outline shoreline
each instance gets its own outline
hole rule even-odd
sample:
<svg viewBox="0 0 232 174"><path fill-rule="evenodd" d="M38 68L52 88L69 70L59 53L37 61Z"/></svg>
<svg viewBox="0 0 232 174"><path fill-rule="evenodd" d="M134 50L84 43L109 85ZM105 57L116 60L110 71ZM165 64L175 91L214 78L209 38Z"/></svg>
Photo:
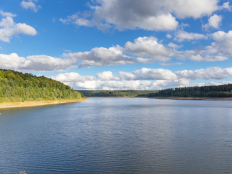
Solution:
<svg viewBox="0 0 232 174"><path fill-rule="evenodd" d="M216 98L210 97L147 97L149 98L162 99L166 99L181 100L232 100L232 97L225 98L215 97Z"/></svg>
<svg viewBox="0 0 232 174"><path fill-rule="evenodd" d="M62 104L69 103L73 103L85 101L89 98L85 98L83 99L66 100L57 100L51 101L53 100L47 101L33 101L17 102L1 103L0 104L0 109L16 108L29 107L43 106L50 105Z"/></svg>

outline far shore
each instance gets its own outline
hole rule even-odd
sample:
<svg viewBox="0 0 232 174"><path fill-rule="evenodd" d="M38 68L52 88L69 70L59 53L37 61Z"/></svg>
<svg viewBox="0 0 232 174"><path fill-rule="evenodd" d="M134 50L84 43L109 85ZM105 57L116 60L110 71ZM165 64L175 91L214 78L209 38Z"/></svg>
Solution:
<svg viewBox="0 0 232 174"><path fill-rule="evenodd" d="M163 99L167 99L182 100L232 100L232 97L225 98L215 97L216 98L210 97L150 97L148 98Z"/></svg>
<svg viewBox="0 0 232 174"><path fill-rule="evenodd" d="M88 98L84 98L82 99L66 100L62 100L46 101L33 101L17 102L1 103L0 104L0 109L14 108L29 107L43 106L48 105L52 105L68 103L72 103L86 101L87 99Z"/></svg>

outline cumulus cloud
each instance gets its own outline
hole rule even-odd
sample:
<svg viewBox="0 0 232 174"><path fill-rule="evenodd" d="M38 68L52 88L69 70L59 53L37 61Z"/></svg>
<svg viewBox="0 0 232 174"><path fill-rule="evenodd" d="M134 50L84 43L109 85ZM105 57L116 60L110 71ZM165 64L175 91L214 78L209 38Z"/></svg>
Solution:
<svg viewBox="0 0 232 174"><path fill-rule="evenodd" d="M202 34L194 33L189 33L185 31L182 30L178 30L180 31L176 32L175 39L176 40L180 42L187 40L196 40L203 39L207 39L208 37Z"/></svg>
<svg viewBox="0 0 232 174"><path fill-rule="evenodd" d="M52 57L50 56L42 55L28 56L27 58L21 57L20 57L15 53L13 53L8 55L4 54L0 54L0 68L13 69L17 70L30 71L59 71L66 70L66 69L74 67L75 63L75 61L67 59L57 58Z"/></svg>
<svg viewBox="0 0 232 174"><path fill-rule="evenodd" d="M158 43L158 39L152 36L150 37L140 37L134 40L134 42L126 42L125 46L124 47L120 47L119 45L108 48L100 47L94 48L90 51L85 52L69 53L64 53L63 56L68 58L75 59L75 60L80 62L80 64L76 67L78 68L89 67L93 66L97 67L115 65L119 65L139 63L153 63L158 61L162 62L166 62L171 60L171 56L174 56L176 51L174 49L165 47L162 43ZM129 54L133 56L132 57L127 55L125 54Z"/></svg>
<svg viewBox="0 0 232 174"><path fill-rule="evenodd" d="M169 61L171 60L170 57L174 55L174 53L172 49L166 48L163 44L159 43L158 44L158 39L152 36L150 37L140 37L134 40L134 43L130 42L127 42L124 47L124 52L138 56L152 59L151 63L152 62L160 61L163 62Z"/></svg>
<svg viewBox="0 0 232 174"><path fill-rule="evenodd" d="M201 86L207 84L201 83L194 83L190 84L190 81L193 81L197 79L201 79L208 80L213 79L220 80L225 79L232 76L232 68L224 68L224 69L217 67L210 67L205 69L190 70L186 70L178 71L173 72L167 69L152 69L144 68L131 72L121 72L117 75L113 75L112 71L107 71L101 72L96 74L96 77L90 76L82 76L77 73L72 72L70 73L61 73L57 75L52 77L54 79L65 83L71 85L75 89L103 89L107 90L128 89L139 89L143 90L160 89L177 87L192 86ZM214 82L210 83L211 86Z"/></svg>
<svg viewBox="0 0 232 174"><path fill-rule="evenodd" d="M2 18L2 20L0 22L0 40L4 41L5 42L10 42L10 38L14 35L19 35L17 34L23 33L21 34L31 35L33 36L37 34L37 31L32 27L24 23L16 23L14 22L12 17L16 16L11 13L3 12L1 10L0 14L6 18Z"/></svg>
<svg viewBox="0 0 232 174"><path fill-rule="evenodd" d="M103 72L97 73L97 77L102 80L120 80L119 77L114 76L112 72L110 71L105 71Z"/></svg>
<svg viewBox="0 0 232 174"><path fill-rule="evenodd" d="M221 15L219 16L216 14L215 14L208 19L208 23L204 25L202 25L203 28L207 30L211 27L217 29L218 29L220 25L222 20L222 16Z"/></svg>
<svg viewBox="0 0 232 174"><path fill-rule="evenodd" d="M54 79L58 81L61 81L66 83L67 82L78 82L91 81L96 80L96 78L92 76L82 76L77 73L73 72L69 72L71 73L61 73L57 75L52 77Z"/></svg>
<svg viewBox="0 0 232 174"><path fill-rule="evenodd" d="M30 9L34 11L35 12L39 11L37 10L41 8L41 6L39 5L37 5L33 2L37 2L37 0L31 0L27 1L23 0L20 4L22 7L26 9Z"/></svg>
<svg viewBox="0 0 232 174"><path fill-rule="evenodd" d="M76 62L72 60L59 58L55 58L50 56L42 55L35 55L33 56L28 56L24 64L20 66L20 69L31 71L59 71L66 70L75 66Z"/></svg>
<svg viewBox="0 0 232 174"><path fill-rule="evenodd" d="M223 31L218 31L210 35L215 41L216 42L212 42L211 45L205 47L199 48L192 50L188 50L180 52L177 53L179 58L183 60L188 59L194 61L222 61L230 59L228 57L232 56L232 31L228 31L228 33L227 33Z"/></svg>
<svg viewBox="0 0 232 174"><path fill-rule="evenodd" d="M138 61L135 58L124 55L120 46L115 46L117 47L112 47L108 48L108 49L103 47L97 48L93 48L91 51L87 52L67 53L62 54L66 57L74 59L77 61L81 61L80 65L76 68L80 68L94 66L98 67L122 64L132 64Z"/></svg>
<svg viewBox="0 0 232 174"><path fill-rule="evenodd" d="M199 18L205 15L209 15L218 9L217 0L171 0L173 1L167 0L131 0L124 1L116 0L112 1L102 0L98 0L99 5L93 7L94 11L93 16L93 20L97 23L104 21L109 24L120 30L127 29L134 29L139 28L149 30L173 30L177 28L178 23L175 18L172 14L173 13L179 18L184 18L188 17Z"/></svg>
<svg viewBox="0 0 232 174"><path fill-rule="evenodd" d="M232 68L226 68L222 69L218 67L208 67L210 68L202 69L198 69L194 71L190 70L176 71L175 73L179 78L183 78L193 80L198 79L196 78L208 80L209 79L215 79L219 80L220 79L224 79L228 77L232 76Z"/></svg>
<svg viewBox="0 0 232 174"><path fill-rule="evenodd" d="M216 41L212 43L211 46L208 46L208 50L210 50L212 52L216 52L220 55L228 56L232 56L232 31L230 31L227 33L223 31L220 31L216 32L212 34L213 38Z"/></svg>
<svg viewBox="0 0 232 174"><path fill-rule="evenodd" d="M146 90L159 89L179 86L177 87L184 86L188 86L189 82L185 79L167 80L158 80L154 81L144 80L146 78L141 78L141 80L116 80L112 78L107 79L101 76L96 79L92 76L88 78L93 78L92 79L92 80L87 79L87 78L88 77L84 76L76 75L76 80L75 78L72 82L65 80L67 79L71 79L70 76L73 77L73 73L65 73L65 75L59 74L57 76L53 76L52 78L70 85L75 89L93 89L114 90L133 89L142 90ZM82 80L85 79L87 80Z"/></svg>
<svg viewBox="0 0 232 174"><path fill-rule="evenodd" d="M112 90L116 90L119 89L123 90L130 89L140 89L142 90L149 89L152 83L149 81L138 81L140 80L134 81L107 81L95 80L97 81L92 81L78 82L74 84L75 88L94 89Z"/></svg>
<svg viewBox="0 0 232 174"><path fill-rule="evenodd" d="M64 53L63 56L72 59L76 60L79 64L76 68L83 68L95 66L96 67L119 65L131 64L138 63L146 63L165 62L172 61L176 59L196 61L221 61L228 60L228 56L232 56L232 42L231 36L232 31L227 33L219 31L211 35L215 42L208 46L199 48L194 48L194 50L190 50L178 51L177 49L183 45L177 45L171 42L170 42L166 48L161 42L158 42L158 39L152 36L148 37L140 37L136 39L132 42L129 41L122 47L118 45L109 48L99 47L94 48L90 51L73 53ZM205 38L207 37L203 35L199 35L195 33L186 33L191 36L184 38L194 39ZM169 65L174 65L173 63Z"/></svg>
<svg viewBox="0 0 232 174"><path fill-rule="evenodd" d="M182 65L184 63L180 62L176 62L178 63L160 63L160 65L165 66L178 65Z"/></svg>
<svg viewBox="0 0 232 174"><path fill-rule="evenodd" d="M169 70L161 69L153 69L144 68L137 70L132 72L132 73L119 72L119 75L120 79L127 80L165 80L176 79L177 77L174 73Z"/></svg>
<svg viewBox="0 0 232 174"><path fill-rule="evenodd" d="M209 49L199 50L187 50L182 52L178 54L179 59L185 60L188 59L186 60L197 61L203 61L207 62L214 61L223 61L228 60L228 57L225 56L215 55L215 52L211 52L216 50L211 49L207 48Z"/></svg>
<svg viewBox="0 0 232 174"><path fill-rule="evenodd" d="M63 19L61 18L60 20L65 23L70 22L78 24L76 25L93 26L97 26L101 30L105 30L110 28L114 28L120 30L133 29L156 30L175 30L178 25L176 18L180 18L182 19L190 17L197 19L206 16L212 15L212 13L218 10L225 9L229 9L229 4L225 2L222 6L218 6L218 0L153 0L128 0L124 1L118 0L96 0L95 3L90 4L91 10L92 10L90 15L86 17L82 17L80 14L68 16L67 18Z"/></svg>
<svg viewBox="0 0 232 174"><path fill-rule="evenodd" d="M24 64L25 63L25 59L24 57L20 57L15 53L13 53L9 55L1 54L0 55L0 68L5 69L17 69L19 66Z"/></svg>

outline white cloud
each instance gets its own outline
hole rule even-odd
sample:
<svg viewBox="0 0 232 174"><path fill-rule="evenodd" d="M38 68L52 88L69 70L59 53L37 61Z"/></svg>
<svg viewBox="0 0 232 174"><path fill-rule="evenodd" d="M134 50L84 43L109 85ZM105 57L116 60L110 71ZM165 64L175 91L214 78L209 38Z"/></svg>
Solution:
<svg viewBox="0 0 232 174"><path fill-rule="evenodd" d="M183 78L193 80L198 79L196 78L208 80L209 79L215 79L219 80L220 79L224 79L232 76L232 68L226 68L222 69L218 67L208 67L210 68L202 69L198 69L194 71L190 70L188 70L176 71L175 73L179 78Z"/></svg>
<svg viewBox="0 0 232 174"><path fill-rule="evenodd" d="M231 2L226 2L224 3L223 4L223 5L219 7L219 11L220 10L224 9L231 10L231 6L228 4Z"/></svg>
<svg viewBox="0 0 232 174"><path fill-rule="evenodd" d="M205 47L199 48L195 48L192 50L178 51L177 49L183 45L177 45L171 42L168 45L168 47L166 47L158 41L158 39L152 36L150 37L140 37L134 40L134 42L128 42L122 47L118 45L109 48L99 47L94 48L90 51L73 53L64 53L63 56L68 58L75 59L79 64L76 68L81 68L94 66L97 67L117 65L121 65L139 63L146 63L165 62L172 61L175 59L187 60L198 61L221 61L228 60L228 56L232 56L232 39L230 39L232 35L232 31L227 34L224 32L218 32L211 34L211 35L216 42L214 42L210 45ZM207 36L202 35L194 33L189 33L185 32L186 36L182 37L183 40L185 38L194 39L206 38ZM172 64L166 64L166 66L171 65L176 65L171 63Z"/></svg>
<svg viewBox="0 0 232 174"><path fill-rule="evenodd" d="M174 17L170 13L175 13L178 18L182 18L191 17L197 18L201 17L205 15L209 15L218 9L217 2L219 1L215 0L171 0L173 1L167 0L131 0L124 1L116 0L112 1L102 0L98 0L99 5L94 7L94 20L97 22L105 21L109 24L113 24L118 29L133 29L138 28L150 30L172 30L176 28L178 24ZM163 21L163 19L167 19Z"/></svg>
<svg viewBox="0 0 232 174"><path fill-rule="evenodd" d="M96 89L112 90L123 89L139 89L143 90L151 88L152 87L150 87L152 83L149 81L141 81L137 80L127 81L107 81L95 80L97 81L92 81L78 82L74 84L75 86L75 88Z"/></svg>
<svg viewBox="0 0 232 174"><path fill-rule="evenodd" d="M63 56L69 58L77 60L75 61L80 61L80 64L76 67L78 68L89 67L93 66L98 67L105 66L130 64L139 63L153 63L158 61L162 62L166 62L171 60L170 56L174 56L176 51L175 50L171 48L167 48L163 45L159 43L157 38L150 36L152 37L140 37L134 40L134 43L130 42L127 42L123 48L117 45L109 48L99 47L101 48L93 48L91 51L87 52L68 53L64 53ZM123 53L132 54L133 57L128 56Z"/></svg>
<svg viewBox="0 0 232 174"><path fill-rule="evenodd" d="M214 61L223 61L228 60L228 57L225 56L215 55L214 54L210 55L210 54L212 50L208 49L204 50L187 50L180 53L179 54L179 59L185 60L186 59L194 61L207 61L205 62ZM215 53L214 51L213 53Z"/></svg>
<svg viewBox="0 0 232 174"><path fill-rule="evenodd" d="M106 71L98 73L97 72L97 77L102 80L120 80L119 77L115 77L111 71Z"/></svg>
<svg viewBox="0 0 232 174"><path fill-rule="evenodd" d="M208 23L204 25L202 25L203 28L207 30L211 27L216 28L214 29L218 29L220 25L222 20L222 16L217 16L219 15L215 14L208 19Z"/></svg>
<svg viewBox="0 0 232 174"><path fill-rule="evenodd" d="M212 14L214 11L218 10L218 4L217 6L218 0L171 0L173 1L168 0L164 0L163 2L166 6L164 7L164 11L166 7L168 9L166 10L171 10L176 14L178 18L185 18L187 17L200 18L200 17Z"/></svg>
<svg viewBox="0 0 232 174"><path fill-rule="evenodd" d="M180 65L184 64L182 62L179 62L175 63L160 63L160 65L165 66L179 65Z"/></svg>
<svg viewBox="0 0 232 174"><path fill-rule="evenodd" d="M184 87L189 85L189 81L185 79L178 79L176 80L158 80L152 83L152 89L163 89L167 88L180 87Z"/></svg>
<svg viewBox="0 0 232 174"><path fill-rule="evenodd" d="M134 43L130 42L127 42L124 47L124 52L138 56L152 59L151 62L161 61L162 62L170 61L171 60L170 57L174 55L174 50L167 48L162 44L160 43L158 43L158 39L152 36L150 37L140 37L134 40Z"/></svg>
<svg viewBox="0 0 232 174"><path fill-rule="evenodd" d="M44 55L30 56L26 57L28 58L20 57L15 53L13 53L9 55L4 54L0 54L0 68L13 69L17 70L30 71L59 71L66 70L66 69L74 67L75 63L75 61L67 59L56 58L49 56Z"/></svg>
<svg viewBox="0 0 232 174"><path fill-rule="evenodd" d="M20 57L15 53L13 53L9 55L4 54L0 54L0 68L5 69L16 69L21 65L25 63L25 59L24 57Z"/></svg>
<svg viewBox="0 0 232 174"><path fill-rule="evenodd" d="M138 70L131 72L133 73L119 72L119 76L121 80L165 80L176 79L177 77L174 73L169 70L161 69L153 69L143 68Z"/></svg>
<svg viewBox="0 0 232 174"><path fill-rule="evenodd" d="M219 31L212 34L213 38L216 41L212 43L211 46L206 47L207 51L210 52L218 54L220 56L232 56L232 30L230 31L228 31L228 33L223 32L225 31Z"/></svg>
<svg viewBox="0 0 232 174"><path fill-rule="evenodd" d="M71 73L61 73L57 75L52 77L54 79L58 81L61 81L66 83L67 82L80 82L89 81L96 80L95 77L91 76L82 76L77 73L73 72L69 72Z"/></svg>
<svg viewBox="0 0 232 174"><path fill-rule="evenodd" d="M36 30L32 27L24 23L20 23L16 24L16 30L15 28L16 33L19 33L17 34L21 33L29 35L36 35L37 34Z"/></svg>
<svg viewBox="0 0 232 174"><path fill-rule="evenodd" d="M5 17L7 16L10 17L16 17L16 14L13 14L9 12L5 12L0 10L0 14Z"/></svg>
<svg viewBox="0 0 232 174"><path fill-rule="evenodd" d="M170 39L171 37L172 39L172 35L168 34L165 36Z"/></svg>
<svg viewBox="0 0 232 174"><path fill-rule="evenodd" d="M77 67L80 68L94 66L98 67L105 66L115 65L122 64L132 64L136 62L137 62L137 60L128 56L124 55L121 49L121 47L117 46L116 47L104 48L103 47L97 48L93 48L91 51L87 52L67 53L62 54L66 57L74 59L77 61L81 61L80 65Z"/></svg>
<svg viewBox="0 0 232 174"><path fill-rule="evenodd" d="M59 58L55 58L50 56L42 55L35 55L33 56L28 56L24 64L20 66L20 69L31 71L59 71L66 70L75 66L76 62L72 60Z"/></svg>
<svg viewBox="0 0 232 174"><path fill-rule="evenodd" d="M94 25L92 21L86 19L85 17L87 17L91 14L87 13L88 14L84 13L83 14L79 13L76 13L76 14L69 16L65 19L60 18L60 20L63 24L74 23L80 26L83 26L90 27Z"/></svg>
<svg viewBox="0 0 232 174"><path fill-rule="evenodd" d="M92 22L88 20L84 19L80 19L82 18L78 19L74 22L74 23L80 26L88 26L89 27L93 26Z"/></svg>
<svg viewBox="0 0 232 174"><path fill-rule="evenodd" d="M227 8L227 4L224 3L223 7L218 7L218 0L153 0L128 0L124 1L120 0L96 0L94 4L90 5L92 13L86 17L80 17L80 14L69 16L65 19L59 19L65 23L68 22L72 22L78 25L93 26L97 26L101 30L105 30L110 28L114 28L119 30L132 29L157 30L174 30L178 27L178 23L175 17L183 19L188 17L199 18L203 16L209 16L214 12L223 8ZM77 19L81 19L81 22L76 22ZM89 19L84 22L82 21L87 18Z"/></svg>
<svg viewBox="0 0 232 174"><path fill-rule="evenodd" d="M185 40L196 40L203 39L207 39L208 37L202 34L194 33L189 33L185 31L181 30L180 29L177 33L176 31L175 40L176 40L180 42L181 42Z"/></svg>
<svg viewBox="0 0 232 174"><path fill-rule="evenodd" d="M112 1L102 0L98 0L99 5L91 7L94 9L93 16L93 21L98 25L105 21L109 26L120 30L129 29L134 29L138 28L148 30L174 30L179 25L175 18L169 11L162 11L162 6L163 4L156 0L155 1L147 0L142 1L138 0L132 0L124 1L116 0Z"/></svg>
<svg viewBox="0 0 232 174"><path fill-rule="evenodd" d="M65 83L71 85L75 89L103 89L107 90L128 89L140 89L144 90L159 89L171 88L175 87L194 86L199 86L206 85L203 83L196 83L190 84L190 81L193 81L197 79L202 79L207 80L214 79L219 80L227 78L232 76L232 68L226 68L222 69L218 67L210 67L205 69L189 70L185 70L173 72L167 69L152 69L144 68L131 72L121 72L117 75L113 75L112 71L105 71L96 74L97 78L90 76L82 76L77 73L72 72L70 73L61 73L57 75L52 77L54 79ZM216 82L209 82L210 85Z"/></svg>
<svg viewBox="0 0 232 174"><path fill-rule="evenodd" d="M10 38L14 35L17 35L21 33L24 34L29 35L33 35L33 36L37 34L37 31L32 27L24 23L15 23L12 18L14 15L10 13L2 12L1 10L0 14L1 14L6 17L1 19L3 20L0 21L0 40L4 41L5 42L10 42Z"/></svg>
<svg viewBox="0 0 232 174"><path fill-rule="evenodd" d="M205 47L199 48L197 48L193 50L189 50L178 52L178 58L184 60L186 59L194 61L222 61L230 59L228 57L232 56L232 31L230 31L227 33L223 31L218 31L210 35L215 41L216 42L212 42L211 45Z"/></svg>
<svg viewBox="0 0 232 174"><path fill-rule="evenodd" d="M177 49L183 46L181 45L177 45L171 42L167 45L172 48Z"/></svg>
<svg viewBox="0 0 232 174"><path fill-rule="evenodd" d="M20 4L23 8L28 9L30 9L34 11L35 12L39 11L37 10L41 8L41 6L35 4L33 1L37 2L37 0L31 0L27 1L23 0Z"/></svg>

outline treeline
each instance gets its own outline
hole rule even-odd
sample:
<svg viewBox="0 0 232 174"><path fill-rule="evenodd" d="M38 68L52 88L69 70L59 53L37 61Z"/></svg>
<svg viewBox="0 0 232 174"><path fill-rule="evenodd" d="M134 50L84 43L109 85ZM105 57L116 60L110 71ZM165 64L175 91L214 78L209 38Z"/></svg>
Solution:
<svg viewBox="0 0 232 174"><path fill-rule="evenodd" d="M228 85L211 86L193 87L186 87L171 89L173 88L162 90L161 90L157 93L152 93L147 96L150 97L167 97L171 96L182 97L232 97L232 84L226 84Z"/></svg>
<svg viewBox="0 0 232 174"><path fill-rule="evenodd" d="M43 76L38 77L33 75L29 73L23 73L12 70L0 69L0 103L5 102L12 102L35 101L47 100L68 99L80 99L84 97L85 96L81 93L72 89L71 88L71 87L66 85L62 83Z"/></svg>
<svg viewBox="0 0 232 174"><path fill-rule="evenodd" d="M146 97L152 92L159 92L157 91L140 90L80 90L80 92L82 92L85 96L90 97Z"/></svg>

